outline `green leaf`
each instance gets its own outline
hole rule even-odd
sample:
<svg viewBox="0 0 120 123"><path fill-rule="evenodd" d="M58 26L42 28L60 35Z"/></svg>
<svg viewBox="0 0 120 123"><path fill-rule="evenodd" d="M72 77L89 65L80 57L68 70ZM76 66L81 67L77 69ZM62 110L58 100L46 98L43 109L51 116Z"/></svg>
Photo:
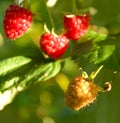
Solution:
<svg viewBox="0 0 120 123"><path fill-rule="evenodd" d="M60 70L61 69L61 65L59 61L55 61L57 62L53 62L51 66L52 66L51 72L50 70L48 73L46 74L48 74L43 80L45 81L57 75L57 74Z"/></svg>
<svg viewBox="0 0 120 123"><path fill-rule="evenodd" d="M25 87L27 85L28 85L32 84L36 82L40 82L45 81L53 77L60 71L61 67L60 62L56 61L57 62L52 62L42 65L41 65L36 68L34 68L26 74L25 75L22 81L20 81L20 86Z"/></svg>
<svg viewBox="0 0 120 123"><path fill-rule="evenodd" d="M89 30L89 31L85 36L81 37L82 38L78 41L80 42L84 42L92 40L94 42L99 42L105 40L107 37L107 35L98 33L92 30Z"/></svg>
<svg viewBox="0 0 120 123"><path fill-rule="evenodd" d="M110 69L112 69L116 71L120 71L120 34L112 37L111 36L114 46L115 44L115 49L113 53L109 59L105 61L105 65Z"/></svg>
<svg viewBox="0 0 120 123"><path fill-rule="evenodd" d="M21 86L23 89L27 87L28 86L32 85L36 83L41 82L48 80L53 77L57 75L57 74L60 70L61 69L61 65L59 61L54 61L56 62L52 62L38 65L32 64L34 63L26 65L14 71L9 74L7 74L7 75L0 78L0 91L4 91L9 89L13 87L14 85L14 87Z"/></svg>
<svg viewBox="0 0 120 123"><path fill-rule="evenodd" d="M1 80L0 83L0 91L2 91L2 92L6 90L8 90L14 86L16 87L16 84L20 78L16 76L15 77L8 79L5 81Z"/></svg>
<svg viewBox="0 0 120 123"><path fill-rule="evenodd" d="M113 40L113 39L110 38L103 34L99 34L99 33L93 31L89 31L78 43L78 44L74 46L73 51L73 57L72 57L78 64L82 62L84 65L85 63L85 62L97 64L101 63L108 59L113 53L115 49L115 44Z"/></svg>
<svg viewBox="0 0 120 123"><path fill-rule="evenodd" d="M23 56L17 56L13 57L0 61L0 76L3 76L19 68L24 65L29 63L31 60L30 58L27 58Z"/></svg>
<svg viewBox="0 0 120 123"><path fill-rule="evenodd" d="M94 62L96 64L100 63L104 61L111 56L114 50L115 50L115 46L113 45L102 45L104 46L99 46L92 50L88 53L85 55L85 59L88 60L90 61L88 62Z"/></svg>

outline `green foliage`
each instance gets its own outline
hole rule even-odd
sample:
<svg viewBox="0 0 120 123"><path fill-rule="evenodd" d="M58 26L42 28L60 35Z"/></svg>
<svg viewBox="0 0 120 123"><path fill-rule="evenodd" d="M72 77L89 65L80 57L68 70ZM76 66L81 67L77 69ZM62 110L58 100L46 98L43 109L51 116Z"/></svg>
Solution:
<svg viewBox="0 0 120 123"><path fill-rule="evenodd" d="M3 110L0 114L0 121L7 123L11 120L12 123L20 122L27 123L40 122L47 123L47 119L46 121L45 118L51 118L51 122L64 123L79 123L77 122L85 123L89 121L89 123L119 123L119 112L120 114L119 105L120 101L119 96L120 62L120 25L119 18L120 4L119 0L103 0L99 1L93 0L89 1L81 0L73 0L77 4L76 6L80 13L86 11L90 12L91 21L91 25L88 33L77 42L71 41L68 49L63 59L57 60L53 60L44 56L41 51L39 47L39 39L41 35L45 32L44 28L44 24L46 24L49 30L54 29L59 34L64 33L63 24L63 18L64 14L73 13L74 7L72 1L66 0L58 0L56 4L51 8L46 5L47 0L30 0L29 8L34 14L34 21L31 28L28 33L23 36L15 41L11 41L6 39L3 28L3 22L4 12L6 8L9 4L14 2L13 0L9 1L5 0L0 2L1 6L0 31L0 92L1 90L0 96L6 92L15 88L21 87L24 91L19 93L13 102ZM63 89L61 92L60 86L63 86L76 75L79 75L79 67L83 68L87 73L91 73L101 65L105 66L95 80L96 83L102 86L104 82L108 81L112 81L113 88L111 92L107 94L103 94L99 95L97 101L89 107L77 112L72 111L65 106L64 102L64 98ZM67 75L66 82L63 76L59 80L64 81L61 83L58 82L56 78L59 73L60 72ZM117 70L116 74L113 73Z"/></svg>
<svg viewBox="0 0 120 123"><path fill-rule="evenodd" d="M21 67L26 64L30 62L31 60L31 59L23 57L24 56L18 56L10 58L4 60L0 62L0 68L1 72L0 70L0 76L2 76L8 74L8 73L13 71L14 70L19 69L17 68Z"/></svg>
<svg viewBox="0 0 120 123"><path fill-rule="evenodd" d="M98 64L98 65L102 64L106 67L110 69L115 71L119 71L120 69L119 62L119 46L120 48L119 42L120 38L119 35L113 36L106 35L97 33L92 31L90 31L86 36L77 43L73 49L73 55L72 55L74 60L80 65L82 64L83 66L87 65L83 63L91 63Z"/></svg>
<svg viewBox="0 0 120 123"><path fill-rule="evenodd" d="M4 91L10 89L10 88L19 86L23 88L27 87L28 85L32 85L33 83L45 81L55 76L60 70L61 66L59 61L54 62L50 62L45 64L34 65L34 61L33 63L28 63L32 60L31 59L23 57L24 56L15 56L17 57L10 58L5 60L1 62L0 66L2 70L1 71L0 75L1 75L0 87L0 91Z"/></svg>
<svg viewBox="0 0 120 123"><path fill-rule="evenodd" d="M115 41L112 40L115 40L111 38L106 36L107 35L97 33L92 31L90 31L86 36L81 39L77 45L73 48L73 59L77 60L77 61L80 65L81 61L83 64L85 61L89 63L89 62L93 62L95 64L104 64L103 62L107 60L108 60L108 59L113 53L115 49ZM114 67L113 65L112 67Z"/></svg>

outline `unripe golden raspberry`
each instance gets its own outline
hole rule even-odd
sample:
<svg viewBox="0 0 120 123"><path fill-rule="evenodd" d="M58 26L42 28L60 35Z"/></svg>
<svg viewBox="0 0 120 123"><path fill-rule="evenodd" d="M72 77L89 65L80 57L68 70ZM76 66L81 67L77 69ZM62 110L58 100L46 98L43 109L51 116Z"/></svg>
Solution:
<svg viewBox="0 0 120 123"><path fill-rule="evenodd" d="M75 77L69 84L66 92L65 99L67 106L73 109L74 110L78 110L93 102L95 100L98 93L98 88L96 84L95 84L91 81L89 81L85 78L81 76L77 76L79 77Z"/></svg>

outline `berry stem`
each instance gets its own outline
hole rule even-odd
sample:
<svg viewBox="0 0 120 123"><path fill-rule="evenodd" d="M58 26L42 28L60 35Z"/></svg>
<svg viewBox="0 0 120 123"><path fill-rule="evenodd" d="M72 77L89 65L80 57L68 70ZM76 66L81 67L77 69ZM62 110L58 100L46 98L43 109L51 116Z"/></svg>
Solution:
<svg viewBox="0 0 120 123"><path fill-rule="evenodd" d="M46 5L46 4L45 0L43 0L44 4L46 8L46 12L47 11L50 22L51 25L49 25L51 31L53 27L54 29L55 27L54 22L51 14L47 6ZM48 26L48 25L47 24L47 26Z"/></svg>
<svg viewBox="0 0 120 123"><path fill-rule="evenodd" d="M23 7L27 9L29 9L30 0L24 0L23 3Z"/></svg>
<svg viewBox="0 0 120 123"><path fill-rule="evenodd" d="M98 91L102 92L106 92L103 90L105 89L99 86L97 86L98 90Z"/></svg>
<svg viewBox="0 0 120 123"><path fill-rule="evenodd" d="M72 0L73 4L73 13L77 11L76 0Z"/></svg>

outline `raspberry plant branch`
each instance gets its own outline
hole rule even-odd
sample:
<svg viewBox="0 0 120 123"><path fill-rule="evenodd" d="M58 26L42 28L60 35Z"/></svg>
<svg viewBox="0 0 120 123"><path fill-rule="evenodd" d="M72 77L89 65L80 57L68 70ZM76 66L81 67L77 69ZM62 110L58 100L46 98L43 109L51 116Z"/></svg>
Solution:
<svg viewBox="0 0 120 123"><path fill-rule="evenodd" d="M96 98L98 91L105 92L111 90L111 84L108 82L106 82L103 88L98 86L94 82L93 80L103 67L104 66L100 66L94 73L93 71L89 77L85 72L82 72L82 75L73 78L72 83L71 81L69 85L69 80L64 74L60 73L61 68L61 62L64 62L64 55L66 51L71 40L76 41L73 45L73 52L71 56L70 54L66 57L72 57L72 60L76 61L77 58L78 64L82 61L83 65L89 64L91 61L95 64L101 63L106 60L112 55L115 48L116 44L112 42L107 42L106 44L106 39L110 40L107 35L103 35L91 30L88 33L89 23L90 21L88 13L80 16L77 10L76 0L72 0L73 6L73 12L78 15L69 14L64 16L64 21L63 28L67 31L59 36L55 34L53 29L55 29L54 21L52 17L51 9L48 8L45 0L40 0L39 11L45 27L45 30L43 29L40 34L41 36L42 31L48 31L39 38L39 47L41 48L35 61L34 62L34 58L27 58L20 60L20 56L18 61L13 58L0 62L1 66L0 67L2 70L0 74L0 91L4 91L9 90L16 87L20 87L23 89L32 85L35 83L46 81L54 77L54 78L63 91L67 92L66 97L68 106L73 106L73 109L77 110L80 109L88 104L93 102ZM28 10L23 7L29 8L29 3L33 1L26 0L22 1L23 8L17 5L10 5L6 11L4 21L4 25L6 36L7 37L14 40L21 37L29 28L33 20L33 14ZM40 56L42 50L48 56L48 59L43 56L43 54L41 58ZM18 23L18 20L11 18L15 15L20 21L22 17L22 23ZM32 47L30 50L30 56L32 53L35 57L36 52L32 52ZM21 4L20 0L15 0L19 5ZM15 31L14 28L14 27L18 28ZM85 64L84 60L88 61ZM26 23L29 25L25 27ZM19 29L18 26L22 25ZM25 55L22 50L23 56ZM22 33L21 35L15 35ZM25 46L24 49L28 49ZM63 60L62 58L63 55ZM14 34L13 31L14 30Z"/></svg>

